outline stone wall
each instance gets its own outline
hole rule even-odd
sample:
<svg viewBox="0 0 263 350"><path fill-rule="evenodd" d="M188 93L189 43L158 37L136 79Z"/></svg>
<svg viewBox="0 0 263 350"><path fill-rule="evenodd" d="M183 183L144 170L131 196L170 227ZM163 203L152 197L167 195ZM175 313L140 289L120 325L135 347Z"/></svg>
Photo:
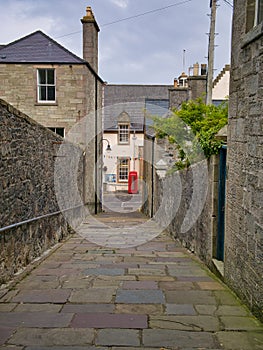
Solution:
<svg viewBox="0 0 263 350"><path fill-rule="evenodd" d="M263 22L246 32L246 26L248 22L254 23L254 18L247 18L247 0L235 0L234 4L230 90L230 102L228 136L228 157L227 161L228 167L227 196L226 233L225 248L225 278L228 283L259 317L263 318L262 314L263 302L262 296L263 290L263 244L263 171L262 167L263 161L263 118L262 114L263 102L263 62L262 58L263 48Z"/></svg>
<svg viewBox="0 0 263 350"><path fill-rule="evenodd" d="M58 149L63 139L20 112L2 100L0 100L0 144L1 156L0 177L2 185L0 200L1 211L0 215L1 259L0 269L1 273L1 283L5 283L13 277L16 272L23 268L47 249L68 235L71 230L64 218L57 203L54 182L54 172ZM83 194L83 166L82 151L72 145L71 146L79 156L79 165L77 177L77 185L81 198ZM78 219L82 209L74 199L68 200L77 208L67 211L67 215L72 218L72 222ZM1 230L8 226L20 223L25 221L30 221L4 230ZM64 178L68 177L62 170L60 174Z"/></svg>

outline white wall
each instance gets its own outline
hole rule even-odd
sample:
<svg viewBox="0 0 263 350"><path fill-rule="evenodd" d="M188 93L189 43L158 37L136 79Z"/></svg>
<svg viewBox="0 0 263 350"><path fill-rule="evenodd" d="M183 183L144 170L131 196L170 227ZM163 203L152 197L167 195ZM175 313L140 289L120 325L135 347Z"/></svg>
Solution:
<svg viewBox="0 0 263 350"><path fill-rule="evenodd" d="M142 147L144 143L144 133L136 133L135 135L136 139L134 140L134 136L132 132L130 135L130 143L126 145L118 145L118 133L104 133L103 138L108 140L110 144L112 151L106 151L107 145L107 141L103 141L103 168L107 166L107 170L103 172L103 182L106 183L105 179L107 174L114 174L116 178L116 183L111 185L108 181L107 188L108 192L109 191L121 189L128 189L128 183L118 183L117 174L117 170L118 158L127 157L131 158L130 163L130 167L129 172L134 170L138 172L138 176L143 175L139 173L140 169L140 163L143 160L139 160L139 147ZM143 157L143 151L141 155Z"/></svg>

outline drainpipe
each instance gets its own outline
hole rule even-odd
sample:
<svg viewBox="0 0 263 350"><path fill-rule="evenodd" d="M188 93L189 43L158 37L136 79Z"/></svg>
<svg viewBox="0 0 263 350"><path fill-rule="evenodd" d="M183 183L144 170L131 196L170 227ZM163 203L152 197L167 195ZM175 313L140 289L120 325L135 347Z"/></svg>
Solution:
<svg viewBox="0 0 263 350"><path fill-rule="evenodd" d="M151 218L153 217L154 205L154 160L155 162L154 154L154 150L155 136L153 136L152 139L152 152L151 169L151 181L152 185L151 198Z"/></svg>
<svg viewBox="0 0 263 350"><path fill-rule="evenodd" d="M98 182L97 184L98 178L98 163L97 165L98 157L98 137L97 133L98 131L97 118L98 100L97 102L98 96L98 81L96 77L95 78L95 216L98 212L97 206L98 204L98 197L97 193L98 189Z"/></svg>

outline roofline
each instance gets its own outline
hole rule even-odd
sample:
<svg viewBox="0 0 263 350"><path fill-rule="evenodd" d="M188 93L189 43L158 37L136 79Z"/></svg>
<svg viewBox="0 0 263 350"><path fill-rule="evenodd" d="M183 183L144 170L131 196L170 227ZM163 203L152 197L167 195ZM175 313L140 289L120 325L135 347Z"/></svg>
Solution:
<svg viewBox="0 0 263 350"><path fill-rule="evenodd" d="M66 52L73 56L76 59L80 60L80 62L1 62L0 60L0 65L1 63L8 64L70 64L72 65L85 64L91 72L95 77L97 79L102 83L104 84L105 83L102 79L95 71L88 62L73 53L60 44L42 31L38 30L34 32L27 35L8 44L2 47L0 47L0 51L5 48L7 48L17 43L18 42L28 38L38 33L40 33L45 36L48 40L52 41L53 43L57 45Z"/></svg>

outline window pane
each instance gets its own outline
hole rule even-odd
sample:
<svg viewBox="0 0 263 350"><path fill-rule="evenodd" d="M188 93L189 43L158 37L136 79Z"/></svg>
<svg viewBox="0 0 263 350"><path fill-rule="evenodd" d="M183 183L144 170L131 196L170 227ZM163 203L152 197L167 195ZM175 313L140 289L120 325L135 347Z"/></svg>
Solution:
<svg viewBox="0 0 263 350"><path fill-rule="evenodd" d="M119 142L122 143L128 143L129 141L129 125L119 125Z"/></svg>
<svg viewBox="0 0 263 350"><path fill-rule="evenodd" d="M40 69L39 68L38 73L39 84L46 84L46 70L44 69Z"/></svg>
<svg viewBox="0 0 263 350"><path fill-rule="evenodd" d="M47 72L47 84L49 84L54 85L55 83L54 74L54 70L52 69L48 69Z"/></svg>
<svg viewBox="0 0 263 350"><path fill-rule="evenodd" d="M48 86L47 88L48 96L47 100L51 101L55 101L55 87L51 86L53 87Z"/></svg>
<svg viewBox="0 0 263 350"><path fill-rule="evenodd" d="M46 101L46 87L44 86L40 86L39 89L39 100L42 101Z"/></svg>
<svg viewBox="0 0 263 350"><path fill-rule="evenodd" d="M64 137L64 128L56 128L56 133L61 136Z"/></svg>

